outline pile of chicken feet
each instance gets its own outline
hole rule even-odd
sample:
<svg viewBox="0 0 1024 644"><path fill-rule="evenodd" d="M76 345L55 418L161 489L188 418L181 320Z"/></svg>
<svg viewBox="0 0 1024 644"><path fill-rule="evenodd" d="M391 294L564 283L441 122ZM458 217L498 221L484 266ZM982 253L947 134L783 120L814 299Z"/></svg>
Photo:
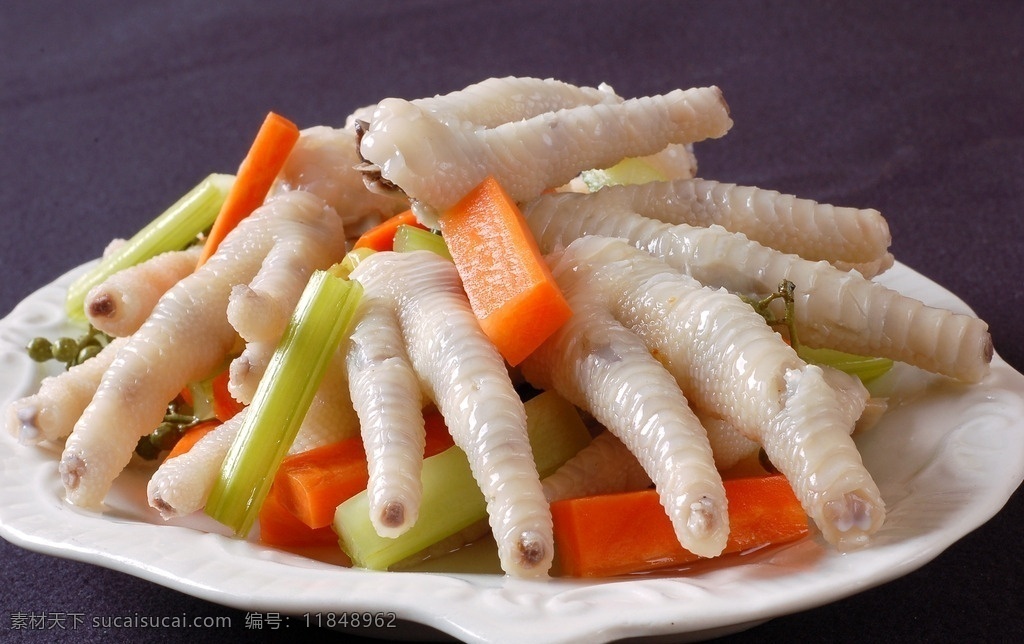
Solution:
<svg viewBox="0 0 1024 644"><path fill-rule="evenodd" d="M824 539L841 550L864 545L884 521L884 503L850 436L871 398L859 379L808 363L741 296L764 297L786 279L795 286L795 327L803 344L902 361L964 382L983 379L994 351L986 324L974 317L930 307L870 280L893 264L888 227L876 210L834 207L767 190L697 179L693 143L723 136L733 124L721 92L712 86L625 100L608 87L578 87L551 79L503 78L484 81L451 94L410 101L391 97L354 113L342 128L316 127L305 130L270 196L198 270L190 251L171 252L120 273L96 288L85 305L92 325L117 337L97 357L43 382L38 393L11 403L7 426L23 442L66 441L59 467L68 502L98 508L140 439L160 423L169 401L191 382L207 378L230 359L231 393L248 404L311 273L340 261L363 229L409 207L426 226L485 178L492 175L518 203L575 315L515 371L536 388L554 390L594 417L607 430L551 478L540 481L527 441L525 414L508 366L478 326L453 263L425 251L373 253L350 275L365 288L351 335L335 355L291 451L298 452L361 433L368 458L371 521L382 536L396 536L415 523L420 495L424 404L437 405L485 497L502 567L512 577L544 577L554 551L549 503L554 498L655 486L682 545L696 554L715 557L725 546L729 523L720 471L760 448L787 478ZM245 409L186 453L161 464L148 485L149 502L167 518L201 510L245 414ZM588 191L579 179L582 171L611 167L626 158L642 158L669 180Z"/></svg>

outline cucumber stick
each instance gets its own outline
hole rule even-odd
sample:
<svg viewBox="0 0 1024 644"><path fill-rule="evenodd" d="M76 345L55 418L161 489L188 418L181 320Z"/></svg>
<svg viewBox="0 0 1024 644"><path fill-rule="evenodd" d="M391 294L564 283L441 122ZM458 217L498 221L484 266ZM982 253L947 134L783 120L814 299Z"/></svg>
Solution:
<svg viewBox="0 0 1024 644"><path fill-rule="evenodd" d="M486 503L472 475L467 458L461 448L454 447L424 460L422 473L423 495L418 521L408 531L396 538L380 537L370 522L367 495L365 491L344 502L336 511L334 525L342 549L352 560L354 565L368 569L383 570L486 518ZM576 409L569 403L553 392L545 392L526 402L527 430L540 478L548 476L590 442L590 436Z"/></svg>
<svg viewBox="0 0 1024 644"><path fill-rule="evenodd" d="M81 276L69 287L66 300L66 310L70 320L85 321L84 302L90 290L113 274L164 252L183 249L196 238L198 234L210 227L216 218L230 188L234 181L234 175L211 174L160 215L135 234L120 248L105 257L91 270Z"/></svg>
<svg viewBox="0 0 1024 644"><path fill-rule="evenodd" d="M317 271L311 277L299 301L285 333L262 378L237 436L233 442L206 505L206 514L232 529L237 536L245 536L250 530L282 460L294 439L325 373L328 363L346 334L357 309L362 290L358 283L338 278L330 271Z"/></svg>

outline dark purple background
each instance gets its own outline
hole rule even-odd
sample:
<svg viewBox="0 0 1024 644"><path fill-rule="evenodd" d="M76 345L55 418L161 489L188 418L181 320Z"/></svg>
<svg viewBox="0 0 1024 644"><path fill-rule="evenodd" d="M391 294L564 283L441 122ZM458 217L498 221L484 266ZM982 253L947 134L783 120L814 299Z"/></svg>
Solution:
<svg viewBox="0 0 1024 644"><path fill-rule="evenodd" d="M390 95L410 98L453 90L486 77L510 74L548 76L582 84L611 83L621 95L632 96L716 83L729 101L736 126L726 138L699 146L702 176L766 187L838 204L880 208L890 221L897 259L954 291L990 323L998 352L1019 371L1024 367L1024 225L1020 216L1024 197L1024 4L1017 2L958 3L947 9L928 2L549 2L206 2L142 3L15 0L0 10L0 210L5 229L0 241L0 314L62 272L98 255L108 238L129 235L210 171L232 172L247 148L255 124L272 108L302 124L339 124L352 109ZM1001 514L916 573L831 605L772 621L728 641L793 640L1024 640L1021 581L1024 501L1019 490ZM63 611L86 614L234 615L231 631L76 631L77 640L232 641L260 634L243 629L244 613L195 599L118 572L32 553L0 540L0 640L51 640L57 632L10 630L13 612Z"/></svg>

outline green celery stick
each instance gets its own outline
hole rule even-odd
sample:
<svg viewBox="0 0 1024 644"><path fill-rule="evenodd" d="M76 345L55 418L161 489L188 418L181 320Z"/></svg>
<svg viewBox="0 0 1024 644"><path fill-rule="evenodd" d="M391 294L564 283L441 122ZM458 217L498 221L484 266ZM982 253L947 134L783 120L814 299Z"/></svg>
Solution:
<svg viewBox="0 0 1024 644"><path fill-rule="evenodd" d="M103 259L92 269L80 277L69 287L66 300L67 315L73 320L85 321L84 302L89 291L112 274L164 252L182 249L195 239L197 235L212 225L234 180L233 175L211 174L155 219L139 231L120 248Z"/></svg>
<svg viewBox="0 0 1024 644"><path fill-rule="evenodd" d="M605 186L618 185L630 185L641 184L656 181L663 181L667 180L662 172L643 158L626 158L610 168L588 170L581 173L581 177L590 191L594 192Z"/></svg>
<svg viewBox="0 0 1024 644"><path fill-rule="evenodd" d="M486 518L486 503L472 475L467 458L461 449L454 447L424 460L422 475L423 494L418 521L408 531L396 538L379 537L370 521L368 497L365 491L347 500L339 506L335 514L334 527L339 536L341 547L357 566L377 570L385 570L440 541ZM527 430L540 478L546 477L590 442L590 436L576 409L569 403L553 392L545 392L526 402Z"/></svg>
<svg viewBox="0 0 1024 644"><path fill-rule="evenodd" d="M335 275L341 278L348 279L350 275L360 263L371 255L377 251L367 248L358 248L349 251L342 259L332 270Z"/></svg>
<svg viewBox="0 0 1024 644"><path fill-rule="evenodd" d="M855 355L832 349L822 348L811 348L800 344L798 351L799 356L808 363L830 366L860 378L863 382L867 382L884 374L892 368L894 362L890 359Z"/></svg>
<svg viewBox="0 0 1024 644"><path fill-rule="evenodd" d="M408 224L403 224L397 227L393 243L393 249L398 252L410 252L416 250L428 250L451 261L452 258L443 238L439 235Z"/></svg>
<svg viewBox="0 0 1024 644"><path fill-rule="evenodd" d="M258 386L246 417L227 455L219 477L212 490L205 510L208 515L232 529L237 536L245 536L250 530L281 462L294 439L323 377L328 363L346 334L357 309L362 292L361 284L337 278L333 270L314 272L306 286L287 329Z"/></svg>

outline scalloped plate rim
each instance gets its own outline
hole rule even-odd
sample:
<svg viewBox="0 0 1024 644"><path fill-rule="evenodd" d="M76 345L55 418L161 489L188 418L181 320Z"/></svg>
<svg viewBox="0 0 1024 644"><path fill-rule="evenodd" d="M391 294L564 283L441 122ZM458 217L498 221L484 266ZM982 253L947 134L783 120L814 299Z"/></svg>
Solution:
<svg viewBox="0 0 1024 644"><path fill-rule="evenodd" d="M213 602L245 610L275 611L290 615L321 611L366 610L395 612L405 625L421 624L466 641L484 641L513 634L520 641L570 642L583 637L597 641L640 636L683 636L694 639L741 630L775 617L823 605L900 577L928 563L949 546L996 514L1024 479L1024 456L1005 456L1024 453L1024 422L998 405L1024 410L1024 378L996 355L992 374L978 386L951 390L960 419L973 410L998 407L979 421L982 429L1015 439L1020 449L1005 449L996 481L957 481L974 494L974 505L966 508L941 498L962 492L957 487L939 489L937 508L949 512L934 530L902 537L900 519L891 518L876 544L865 550L838 555L813 537L730 566L698 568L687 574L592 581L556 579L533 583L492 574L423 572L385 573L347 569L197 529L211 527L200 519L187 518L168 528L131 493L119 500L128 514L85 512L58 500L59 481L51 452L19 446L9 434L3 432L0 479L0 536L29 550L111 568ZM27 297L0 324L0 360L21 351L9 338L26 338L35 330L18 317L41 317L55 328L63 324L62 289L92 262L69 272ZM954 294L899 263L878 280L932 304L971 312ZM971 443L977 430L966 431L954 426L951 439L932 439L933 459L925 458L914 483L951 459L983 459L990 453ZM15 359L14 371L0 376L0 400L7 401L26 394L15 381L39 381L33 364ZM898 411L912 420L929 411L918 399ZM138 483L141 472L121 475L114 492ZM138 534L167 543L141 549ZM947 398L926 398L924 405L947 404ZM267 584L263 593L250 590L261 580ZM195 567L196 552L202 553L203 565ZM32 307L56 309L34 314ZM927 487L908 498L928 493ZM18 501L19 490L28 496Z"/></svg>

